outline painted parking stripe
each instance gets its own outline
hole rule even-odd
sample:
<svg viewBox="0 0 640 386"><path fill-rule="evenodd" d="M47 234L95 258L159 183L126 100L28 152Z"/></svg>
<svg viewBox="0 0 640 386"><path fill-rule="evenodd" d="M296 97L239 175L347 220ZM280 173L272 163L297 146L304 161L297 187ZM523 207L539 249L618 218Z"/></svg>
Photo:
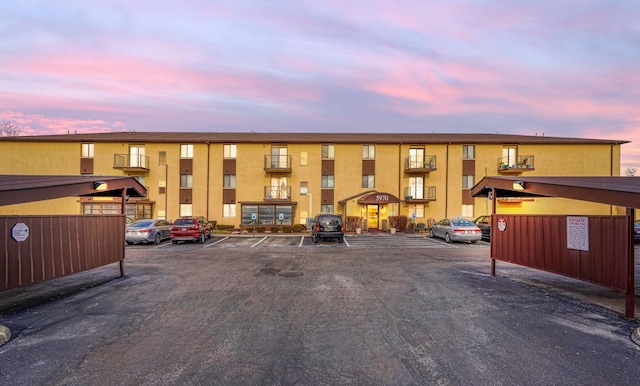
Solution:
<svg viewBox="0 0 640 386"><path fill-rule="evenodd" d="M346 238L343 238L343 241L346 246L350 248L351 246L348 242Z"/></svg>
<svg viewBox="0 0 640 386"><path fill-rule="evenodd" d="M302 247L302 246L304 242L304 236L302 236L299 244L298 247Z"/></svg>
<svg viewBox="0 0 640 386"><path fill-rule="evenodd" d="M265 237L264 237L260 240L254 244L250 246L252 247L250 248L252 248L258 245L267 239L266 235Z"/></svg>
<svg viewBox="0 0 640 386"><path fill-rule="evenodd" d="M211 246L215 245L223 241L228 239L230 237L226 236L228 237L225 237L213 243L207 245L202 248L207 248Z"/></svg>

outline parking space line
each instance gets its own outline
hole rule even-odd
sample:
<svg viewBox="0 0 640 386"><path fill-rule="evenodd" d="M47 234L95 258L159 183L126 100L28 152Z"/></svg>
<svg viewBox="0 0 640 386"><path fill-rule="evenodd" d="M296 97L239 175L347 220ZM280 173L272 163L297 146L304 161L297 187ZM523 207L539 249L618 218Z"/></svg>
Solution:
<svg viewBox="0 0 640 386"><path fill-rule="evenodd" d="M302 246L304 242L304 236L302 236L299 244L298 247L302 247Z"/></svg>
<svg viewBox="0 0 640 386"><path fill-rule="evenodd" d="M351 246L348 242L346 238L343 238L343 242L347 245L346 246L350 248Z"/></svg>
<svg viewBox="0 0 640 386"><path fill-rule="evenodd" d="M173 244L170 242L168 242L168 243L156 245L154 248L162 248Z"/></svg>
<svg viewBox="0 0 640 386"><path fill-rule="evenodd" d="M265 237L264 237L259 241L252 245L251 244L251 248L252 248L258 245L263 242L263 241L267 239L266 235Z"/></svg>
<svg viewBox="0 0 640 386"><path fill-rule="evenodd" d="M215 245L229 238L229 236L228 236L226 237L225 237L213 243L207 245L202 248L207 248L211 246Z"/></svg>

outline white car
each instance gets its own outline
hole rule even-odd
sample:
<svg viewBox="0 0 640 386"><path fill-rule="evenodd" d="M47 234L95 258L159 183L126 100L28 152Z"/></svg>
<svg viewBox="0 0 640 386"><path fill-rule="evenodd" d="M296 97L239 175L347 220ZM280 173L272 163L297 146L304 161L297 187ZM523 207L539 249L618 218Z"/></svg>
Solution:
<svg viewBox="0 0 640 386"><path fill-rule="evenodd" d="M471 221L457 218L451 219L447 218L439 221L431 226L429 233L432 238L436 237L444 239L448 243L455 241L466 241L474 243L482 239L482 230Z"/></svg>

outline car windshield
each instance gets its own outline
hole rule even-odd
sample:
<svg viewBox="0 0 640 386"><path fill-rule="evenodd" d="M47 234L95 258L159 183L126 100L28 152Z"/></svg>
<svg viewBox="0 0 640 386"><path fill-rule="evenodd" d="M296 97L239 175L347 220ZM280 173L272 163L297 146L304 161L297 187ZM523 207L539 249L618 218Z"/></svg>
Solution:
<svg viewBox="0 0 640 386"><path fill-rule="evenodd" d="M472 222L467 220L452 220L452 225L455 226L472 226L476 225Z"/></svg>
<svg viewBox="0 0 640 386"><path fill-rule="evenodd" d="M192 225L194 222L194 220L190 219L177 219L174 223L174 225L180 226L181 225Z"/></svg>
<svg viewBox="0 0 640 386"><path fill-rule="evenodd" d="M149 227L154 223L151 221L139 221L141 222L136 222L132 224L129 225L129 227L136 228L145 228Z"/></svg>

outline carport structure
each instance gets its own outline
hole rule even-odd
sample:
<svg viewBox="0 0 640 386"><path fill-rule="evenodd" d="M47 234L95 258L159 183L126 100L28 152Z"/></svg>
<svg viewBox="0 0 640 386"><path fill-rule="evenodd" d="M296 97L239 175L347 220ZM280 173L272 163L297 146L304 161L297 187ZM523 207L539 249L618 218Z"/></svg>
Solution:
<svg viewBox="0 0 640 386"><path fill-rule="evenodd" d="M122 210L120 215L60 215L56 216L22 215L0 216L0 271L0 290L8 289L90 269L115 262L120 262L120 274L124 276L124 213L127 196L142 197L146 196L146 188L133 178L126 176L67 176L45 175L0 175L0 206L74 196L102 196L122 198Z"/></svg>
<svg viewBox="0 0 640 386"><path fill-rule="evenodd" d="M493 202L491 234L491 273L495 276L495 261L500 260L552 272L590 282L621 292L626 294L625 317L634 318L634 254L633 221L635 217L635 208L640 208L640 177L514 177L486 176L472 188L471 193L473 197L491 197ZM505 215L495 214L497 199L506 197L558 197L626 207L626 216L584 216ZM586 248L575 248L571 239L575 234L572 221L583 221Z"/></svg>

